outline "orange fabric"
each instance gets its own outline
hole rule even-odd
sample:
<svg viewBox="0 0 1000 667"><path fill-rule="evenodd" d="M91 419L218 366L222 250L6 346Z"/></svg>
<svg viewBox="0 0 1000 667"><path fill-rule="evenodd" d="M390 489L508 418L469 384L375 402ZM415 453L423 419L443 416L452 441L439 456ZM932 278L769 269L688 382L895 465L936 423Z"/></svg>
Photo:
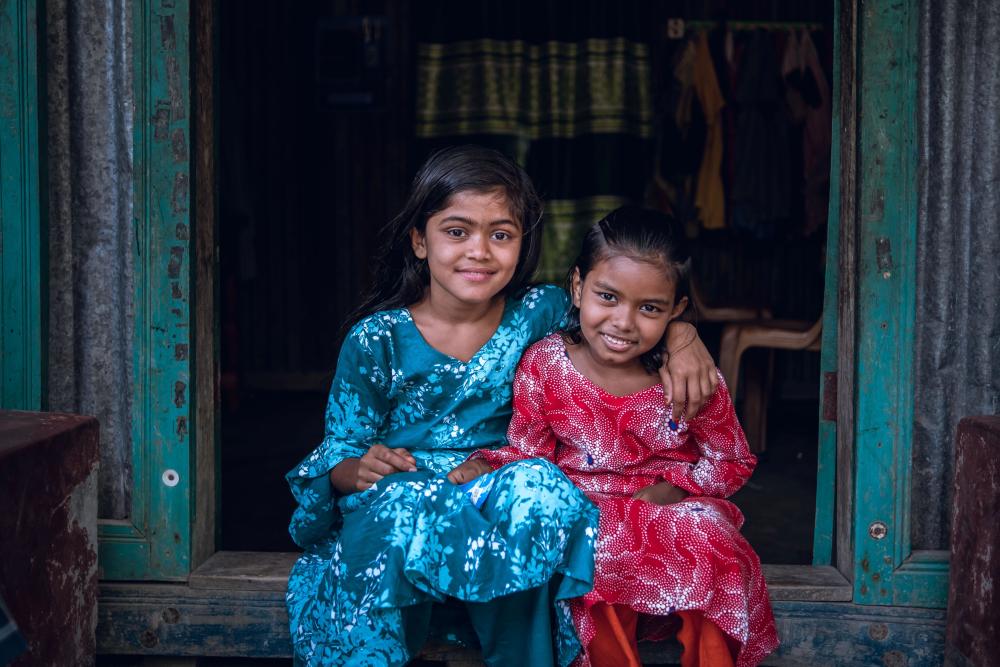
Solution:
<svg viewBox="0 0 1000 667"><path fill-rule="evenodd" d="M637 631L638 613L627 606L599 603L590 610L595 625L596 633L586 649L592 667L641 667L637 645Z"/></svg>
<svg viewBox="0 0 1000 667"><path fill-rule="evenodd" d="M682 618L682 626L677 636L684 649L681 658L681 667L733 667L738 644L732 640L711 621L704 618L700 611L681 611L676 613Z"/></svg>

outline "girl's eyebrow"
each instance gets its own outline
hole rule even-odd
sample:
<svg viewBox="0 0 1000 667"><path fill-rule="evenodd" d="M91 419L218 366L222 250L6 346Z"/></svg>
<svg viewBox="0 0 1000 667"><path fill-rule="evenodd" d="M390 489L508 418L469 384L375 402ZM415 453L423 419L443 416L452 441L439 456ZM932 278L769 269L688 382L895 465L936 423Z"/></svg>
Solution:
<svg viewBox="0 0 1000 667"><path fill-rule="evenodd" d="M467 217L453 214L446 217L441 220L441 224L448 222L459 222L471 225L477 225L477 221ZM502 219L494 220L488 223L488 226L507 225L517 226L513 220L506 218Z"/></svg>
<svg viewBox="0 0 1000 667"><path fill-rule="evenodd" d="M598 288L604 291L613 292L617 292L617 289L613 286L607 283L600 281L595 281L594 286L596 288Z"/></svg>

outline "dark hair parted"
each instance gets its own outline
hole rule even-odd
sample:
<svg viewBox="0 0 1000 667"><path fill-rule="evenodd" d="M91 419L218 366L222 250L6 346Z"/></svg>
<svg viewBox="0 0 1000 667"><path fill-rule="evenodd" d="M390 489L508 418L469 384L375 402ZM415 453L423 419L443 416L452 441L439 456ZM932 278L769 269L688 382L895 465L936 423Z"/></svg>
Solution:
<svg viewBox="0 0 1000 667"><path fill-rule="evenodd" d="M573 294L573 275L578 269L582 283L594 266L610 258L622 256L654 265L663 271L666 279L673 281L675 290L675 304L685 297L689 297L689 283L690 259L682 227L670 216L663 213L634 206L625 206L613 211L592 226L584 237L580 253L567 277L567 290ZM573 304L567 315L563 335L572 343L580 343L582 339L578 308ZM662 363L662 351L666 337L666 332L662 341L640 357L645 370L654 374ZM692 301L688 298L688 309Z"/></svg>
<svg viewBox="0 0 1000 667"><path fill-rule="evenodd" d="M537 267L541 250L542 204L528 175L516 162L496 150L474 145L463 145L446 148L432 154L418 171L413 181L408 198L402 211L381 230L384 243L374 260L373 283L363 302L348 318L347 328L374 312L411 305L421 299L430 280L427 262L417 258L412 249L410 233L413 228L424 234L429 217L447 207L451 198L458 193L468 191L479 193L502 192L522 233L520 253L515 271L503 294L517 294L527 286Z"/></svg>

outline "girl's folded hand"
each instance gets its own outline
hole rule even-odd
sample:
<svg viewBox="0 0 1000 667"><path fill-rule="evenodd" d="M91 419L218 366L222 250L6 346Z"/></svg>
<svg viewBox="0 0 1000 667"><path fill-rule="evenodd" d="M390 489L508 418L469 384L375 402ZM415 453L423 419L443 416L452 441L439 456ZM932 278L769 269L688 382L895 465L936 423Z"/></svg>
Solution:
<svg viewBox="0 0 1000 667"><path fill-rule="evenodd" d="M360 458L357 471L357 490L365 490L384 477L397 472L413 472L417 470L415 458L404 448L390 448L382 444L375 444Z"/></svg>
<svg viewBox="0 0 1000 667"><path fill-rule="evenodd" d="M447 478L454 484L464 484L494 470L488 463L480 459L470 459L460 464L447 474Z"/></svg>
<svg viewBox="0 0 1000 667"><path fill-rule="evenodd" d="M688 493L682 489L668 482L661 482L641 489L634 494L633 499L642 500L659 505L667 505L676 503L681 501L688 497Z"/></svg>

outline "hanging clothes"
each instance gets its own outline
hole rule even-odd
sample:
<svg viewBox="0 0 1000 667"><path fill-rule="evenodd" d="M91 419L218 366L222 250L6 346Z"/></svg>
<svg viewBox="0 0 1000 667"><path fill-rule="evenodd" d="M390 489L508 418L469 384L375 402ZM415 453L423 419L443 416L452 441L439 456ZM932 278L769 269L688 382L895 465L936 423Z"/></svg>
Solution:
<svg viewBox="0 0 1000 667"><path fill-rule="evenodd" d="M807 236L824 227L828 216L832 128L831 91L815 45L808 31L803 30L800 45L804 70L810 73L810 78L815 82L816 94L815 104L810 103L806 113L803 137L804 195L805 219L802 233Z"/></svg>
<svg viewBox="0 0 1000 667"><path fill-rule="evenodd" d="M696 177L701 163L706 137L705 119L694 89L694 71L695 47L692 40L677 44L663 68L671 74L657 91L656 146L656 161L653 180L655 205L660 209L671 214L683 224L695 224L698 217L695 201Z"/></svg>
<svg viewBox="0 0 1000 667"><path fill-rule="evenodd" d="M693 86L705 118L706 132L704 151L698 173L695 203L704 229L722 229L725 225L725 192L722 179L722 163L724 152L724 131L721 114L725 104L718 82L706 32L700 32L694 41Z"/></svg>
<svg viewBox="0 0 1000 667"><path fill-rule="evenodd" d="M814 44L808 31L803 29L800 34L794 31L788 34L782 64L782 75L786 85L786 97L791 119L801 131L796 139L801 142L800 157L802 162L801 173L802 184L801 191L802 224L798 232L807 237L825 225L828 207L831 124L830 90Z"/></svg>
<svg viewBox="0 0 1000 667"><path fill-rule="evenodd" d="M734 99L738 107L734 179L732 191L733 213L732 226L760 240L772 239L778 234L779 226L786 223L791 214L791 186L789 132L789 120L784 97L785 93L773 38L765 30L756 30L749 36L742 57Z"/></svg>

